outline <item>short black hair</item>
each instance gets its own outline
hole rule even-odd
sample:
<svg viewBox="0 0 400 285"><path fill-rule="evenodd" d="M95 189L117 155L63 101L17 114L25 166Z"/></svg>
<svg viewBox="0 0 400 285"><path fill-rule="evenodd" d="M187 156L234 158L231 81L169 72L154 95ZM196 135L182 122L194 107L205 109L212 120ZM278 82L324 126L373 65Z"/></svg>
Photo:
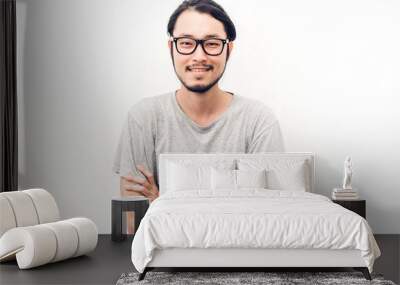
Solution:
<svg viewBox="0 0 400 285"><path fill-rule="evenodd" d="M236 30L234 25L230 18L223 8L213 0L184 0L173 13L170 17L168 24L167 29L169 36L173 36L173 32L175 27L176 22L181 13L189 9L192 9L201 13L205 13L210 15L214 18L218 20L223 23L226 34L229 41L234 41L236 37Z"/></svg>

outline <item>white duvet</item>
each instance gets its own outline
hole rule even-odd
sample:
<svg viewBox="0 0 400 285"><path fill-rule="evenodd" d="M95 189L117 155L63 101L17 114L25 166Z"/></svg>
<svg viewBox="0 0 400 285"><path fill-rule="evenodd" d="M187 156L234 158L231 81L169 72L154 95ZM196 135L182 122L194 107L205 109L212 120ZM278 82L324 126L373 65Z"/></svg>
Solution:
<svg viewBox="0 0 400 285"><path fill-rule="evenodd" d="M371 273L374 260L380 256L380 252L367 221L358 215L334 203L324 196L305 192L248 189L235 192L220 193L218 197L204 193L200 196L197 191L184 191L168 193L161 196L151 204L137 231L132 244L132 261L137 271L142 272L148 263L152 260L154 249L175 248L265 248L340 249L359 249L367 267Z"/></svg>

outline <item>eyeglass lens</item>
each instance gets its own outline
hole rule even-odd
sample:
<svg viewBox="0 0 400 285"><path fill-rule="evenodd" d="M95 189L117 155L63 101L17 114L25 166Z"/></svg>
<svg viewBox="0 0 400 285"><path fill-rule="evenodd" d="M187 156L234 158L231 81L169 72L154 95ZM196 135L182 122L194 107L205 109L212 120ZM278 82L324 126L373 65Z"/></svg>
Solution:
<svg viewBox="0 0 400 285"><path fill-rule="evenodd" d="M219 39L209 39L205 41L202 43L207 54L212 55L217 55L221 53L224 46L223 41ZM178 52L182 53L183 54L189 54L193 52L196 47L196 42L194 39L188 38L182 38L178 39L176 44Z"/></svg>

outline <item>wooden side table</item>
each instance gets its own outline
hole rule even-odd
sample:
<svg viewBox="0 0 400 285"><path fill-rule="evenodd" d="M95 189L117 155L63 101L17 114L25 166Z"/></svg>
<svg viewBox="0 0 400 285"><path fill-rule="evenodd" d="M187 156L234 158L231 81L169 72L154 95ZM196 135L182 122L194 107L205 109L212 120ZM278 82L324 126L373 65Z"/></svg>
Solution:
<svg viewBox="0 0 400 285"><path fill-rule="evenodd" d="M149 206L149 199L145 197L136 197L130 196L132 197L112 197L112 215L111 224L112 222L111 229L112 227L111 233L111 237L112 241L122 241L126 239L126 234L122 234L122 219L125 212L130 211L135 211L135 231L136 231Z"/></svg>
<svg viewBox="0 0 400 285"><path fill-rule="evenodd" d="M361 217L366 218L366 200L332 200L333 202L338 204L345 208L350 210L356 213L361 216Z"/></svg>

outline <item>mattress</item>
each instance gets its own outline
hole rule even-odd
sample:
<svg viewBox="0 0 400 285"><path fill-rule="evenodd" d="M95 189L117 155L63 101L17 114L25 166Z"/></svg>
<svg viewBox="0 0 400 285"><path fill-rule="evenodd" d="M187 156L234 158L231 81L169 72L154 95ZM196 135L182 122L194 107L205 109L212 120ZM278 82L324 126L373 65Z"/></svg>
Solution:
<svg viewBox="0 0 400 285"><path fill-rule="evenodd" d="M367 268L372 272L374 260L379 256L380 252L367 221L360 216L334 203L326 197L321 195L307 192L257 189L244 189L229 195L224 194L220 196L210 195L199 195L198 191L191 190L166 193L158 198L151 204L136 233L132 243L132 261L136 269L140 272L151 262L157 250L171 249L290 249L359 250Z"/></svg>

